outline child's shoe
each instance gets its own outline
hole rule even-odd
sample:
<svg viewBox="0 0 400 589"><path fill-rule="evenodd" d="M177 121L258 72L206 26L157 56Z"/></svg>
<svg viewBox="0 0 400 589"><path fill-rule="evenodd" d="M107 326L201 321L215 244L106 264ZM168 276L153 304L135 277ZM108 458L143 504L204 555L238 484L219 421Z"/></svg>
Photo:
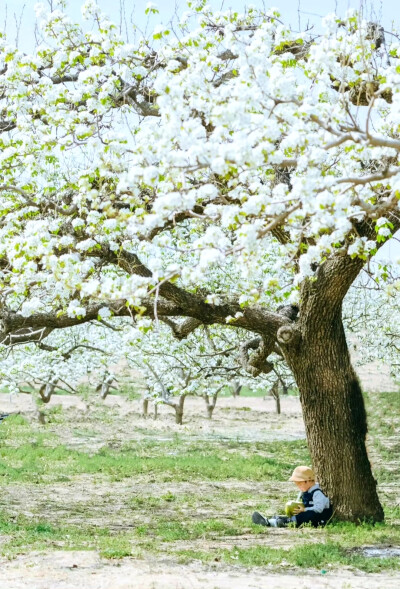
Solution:
<svg viewBox="0 0 400 589"><path fill-rule="evenodd" d="M267 518L264 517L257 511L253 513L252 518L252 522L255 524L269 527L271 525L270 524Z"/></svg>
<svg viewBox="0 0 400 589"><path fill-rule="evenodd" d="M292 521L291 518L284 516L278 516L276 519L276 527L284 527L288 526L291 522Z"/></svg>

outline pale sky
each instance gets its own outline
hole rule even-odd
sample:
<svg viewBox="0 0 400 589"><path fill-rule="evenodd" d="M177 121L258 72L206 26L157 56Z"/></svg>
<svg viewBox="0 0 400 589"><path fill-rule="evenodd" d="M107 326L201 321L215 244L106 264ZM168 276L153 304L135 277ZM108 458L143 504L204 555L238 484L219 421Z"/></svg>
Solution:
<svg viewBox="0 0 400 589"><path fill-rule="evenodd" d="M386 30L391 31L393 20L399 29L400 27L399 0L327 0L323 2L311 0L209 0L209 4L217 10L221 8L225 9L232 8L241 11L246 4L251 4L257 7L277 7L281 13L284 21L290 23L293 29L304 28L308 22L317 29L322 17L331 12L343 15L348 8L359 8L361 2L365 5L368 18L382 23ZM16 23L22 22L19 28L19 45L22 50L29 50L33 40L34 7L38 0L0 0L0 31L6 30L9 40L14 41L16 34ZM146 27L147 18L144 13L148 0L96 0L102 9L119 25L121 21L120 16L122 7L127 16L126 22L129 29L131 19L142 29ZM151 29L160 22L167 23L175 12L183 12L187 9L185 0L154 0L161 14L152 16L149 25ZM80 8L83 0L68 0L68 11L75 20L80 21ZM41 0L46 4L49 0Z"/></svg>

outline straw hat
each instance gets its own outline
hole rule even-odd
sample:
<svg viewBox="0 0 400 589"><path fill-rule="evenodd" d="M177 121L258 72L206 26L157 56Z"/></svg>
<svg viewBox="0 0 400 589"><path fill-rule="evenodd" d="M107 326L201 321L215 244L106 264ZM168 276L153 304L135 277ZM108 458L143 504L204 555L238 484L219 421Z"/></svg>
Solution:
<svg viewBox="0 0 400 589"><path fill-rule="evenodd" d="M314 471L310 468L306 466L299 466L294 469L294 470L289 480L290 481L296 482L313 481L315 480L315 475Z"/></svg>

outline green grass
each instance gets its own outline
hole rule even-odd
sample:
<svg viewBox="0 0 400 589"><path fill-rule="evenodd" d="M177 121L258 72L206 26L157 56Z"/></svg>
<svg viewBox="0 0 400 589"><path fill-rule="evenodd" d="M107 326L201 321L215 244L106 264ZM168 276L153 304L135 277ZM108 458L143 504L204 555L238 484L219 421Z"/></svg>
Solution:
<svg viewBox="0 0 400 589"><path fill-rule="evenodd" d="M195 559L203 562L220 561L232 564L233 562L247 567L278 567L286 566L310 569L318 569L324 572L332 568L351 567L369 573L375 573L385 570L400 570L400 558L371 558L358 553L354 550L345 549L338 543L325 543L305 544L300 541L298 545L288 549L282 548L271 548L262 546L243 548L234 545L231 550L227 549L212 552L184 550L176 553L181 562L188 562Z"/></svg>
<svg viewBox="0 0 400 589"><path fill-rule="evenodd" d="M230 442L217 444L192 442L178 436L175 441L163 442L129 443L117 449L105 447L94 453L90 453L71 449L64 445L58 445L55 433L35 432L21 416L11 416L0 429L0 478L4 483L12 481L31 482L52 482L62 475L69 476L84 474L99 475L117 480L138 475L153 475L159 477L161 481L223 480L286 480L291 470L294 455L297 461L308 461L308 452L304 441L260 443L255 444ZM89 430L78 431L79 435L90 435ZM240 445L242 451L236 451Z"/></svg>
<svg viewBox="0 0 400 589"><path fill-rule="evenodd" d="M224 521L214 518L201 521L194 519L181 520L177 519L166 519L159 515L153 524L144 525L139 527L135 533L140 537L145 537L158 540L165 542L196 540L200 538L208 539L235 536L243 534L243 528L240 526L235 526Z"/></svg>
<svg viewBox="0 0 400 589"><path fill-rule="evenodd" d="M11 481L32 482L32 477L39 482L50 482L62 475L97 474L117 480L136 475L156 475L164 482L171 481L214 480L216 476L220 482L229 479L262 481L267 479L272 480L285 480L290 472L291 464L279 458L267 458L260 456L246 457L234 455L225 458L221 453L205 453L199 449L188 456L142 456L133 450L124 450L119 452L105 448L92 455L80 451L70 450L66 446L50 447L40 439L35 439L30 443L15 447L3 446L0 450L0 476L4 482Z"/></svg>
<svg viewBox="0 0 400 589"><path fill-rule="evenodd" d="M14 415L0 423L0 534L3 538L0 554L10 557L35 550L97 550L102 556L113 558L168 555L183 562L195 559L205 562L219 561L245 567L266 567L278 569L283 566L320 570L350 567L368 572L399 569L400 558L369 558L359 548L363 546L400 545L400 471L398 464L400 413L400 394L383 393L366 396L369 419L369 449L386 514L386 523L373 526L335 523L322 530L285 530L285 547L264 545L263 535L275 534L275 531L250 524L253 510L271 513L281 510L286 500L296 494L287 481L294 464L309 463L309 455L305 441L267 441L247 442L218 435L201 439L201 432L152 430L151 422L136 421L129 437L107 436L101 429L107 426L111 432L119 432L121 416L103 405L96 405L91 416L69 415L67 410L56 409L49 412L51 422L44 426L29 423L22 415ZM7 500L7 492L34 498L24 514L25 502L13 507ZM68 494L58 498L54 487L67 486ZM68 446L69 432L76 445ZM62 426L64 434L62 443L58 432ZM104 441L102 448L96 445L99 439ZM91 449L90 440L97 442ZM245 411L240 418L247 419Z"/></svg>
<svg viewBox="0 0 400 589"><path fill-rule="evenodd" d="M101 555L108 558L121 558L125 556L138 556L139 552L134 546L134 537L132 533L124 533L114 534L107 528L82 525L77 526L67 525L52 525L45 521L34 523L28 518L22 516L12 519L0 513L0 534L10 537L10 541L2 544L0 553L9 557L32 550L46 550L50 548L68 550L98 550Z"/></svg>
<svg viewBox="0 0 400 589"><path fill-rule="evenodd" d="M268 397L269 393L270 387L259 389L252 389L245 386L241 389L239 397L257 397L255 398L264 397ZM221 396L226 397L233 397L231 387L225 387L222 392ZM288 389L288 395L298 395L298 391L293 389Z"/></svg>
<svg viewBox="0 0 400 589"><path fill-rule="evenodd" d="M80 474L96 474L116 480L137 475L154 475L164 482L173 481L214 480L216 476L220 482L231 479L260 481L269 480L287 480L292 465L283 459L254 456L250 458L234 455L225 458L221 453L208 453L198 450L189 456L143 456L132 450L124 450L119 452L105 448L92 455L80 451L70 450L65 446L50 447L40 439L36 438L29 443L16 447L3 446L0 450L0 477L3 483L13 481L30 482L34 479L37 482L49 483L57 479L61 475L70 476Z"/></svg>

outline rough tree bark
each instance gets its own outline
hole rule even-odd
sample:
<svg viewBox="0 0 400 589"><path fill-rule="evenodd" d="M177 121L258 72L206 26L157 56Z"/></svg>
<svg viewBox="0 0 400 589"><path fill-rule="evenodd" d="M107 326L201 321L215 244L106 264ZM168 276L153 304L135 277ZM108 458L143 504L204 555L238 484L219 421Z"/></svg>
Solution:
<svg viewBox="0 0 400 589"><path fill-rule="evenodd" d="M307 334L297 352L292 351L288 357L299 389L308 443L314 466L321 484L330 497L335 509L335 515L341 519L355 521L367 519L382 522L384 515L377 493L375 480L372 474L365 443L367 431L367 421L363 398L359 382L351 364L342 322L340 310L330 324L321 326L313 333Z"/></svg>
<svg viewBox="0 0 400 589"><path fill-rule="evenodd" d="M340 519L355 521L363 520L382 521L384 517L366 449L367 419L364 402L359 382L351 363L341 316L343 298L362 265L362 261L343 256L332 259L321 266L317 272L315 281L306 282L302 289L302 303L298 320L278 330L277 337L284 355L293 373L299 389L308 443L314 467L321 485L330 497L335 509L335 515Z"/></svg>

